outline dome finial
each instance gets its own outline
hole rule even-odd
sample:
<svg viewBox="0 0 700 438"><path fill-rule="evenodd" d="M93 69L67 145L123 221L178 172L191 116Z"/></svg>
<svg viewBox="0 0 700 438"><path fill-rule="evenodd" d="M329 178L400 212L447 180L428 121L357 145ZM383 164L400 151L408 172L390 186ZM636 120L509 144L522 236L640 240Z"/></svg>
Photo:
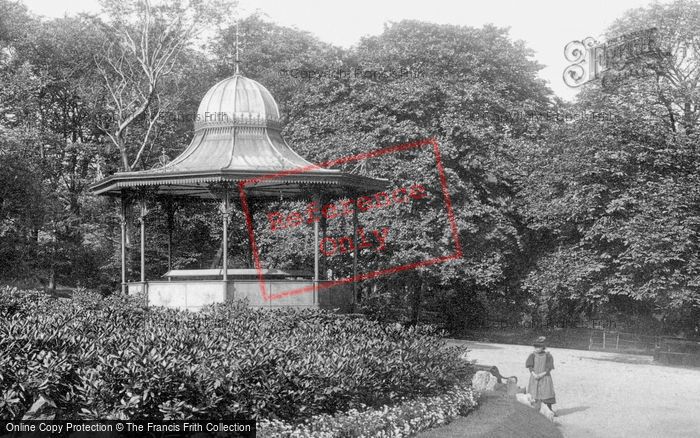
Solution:
<svg viewBox="0 0 700 438"><path fill-rule="evenodd" d="M239 62L240 64L239 55L239 23L237 19L236 24L236 30L235 51L236 49L235 56L235 74L238 75L239 73Z"/></svg>

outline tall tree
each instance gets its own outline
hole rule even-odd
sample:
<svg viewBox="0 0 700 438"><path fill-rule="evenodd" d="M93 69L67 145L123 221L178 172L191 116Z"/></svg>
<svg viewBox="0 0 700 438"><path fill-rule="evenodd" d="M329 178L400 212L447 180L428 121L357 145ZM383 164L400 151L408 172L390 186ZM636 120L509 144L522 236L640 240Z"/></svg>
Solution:
<svg viewBox="0 0 700 438"><path fill-rule="evenodd" d="M700 199L698 191L697 116L699 61L697 47L700 29L700 6L694 2L679 1L628 12L612 26L608 34L612 37L651 27L657 27L659 51L652 55L629 60L623 70L610 72L603 82L587 85L572 110L579 118L554 129L545 141L523 150L524 178L522 185L523 213L540 245L537 266L525 283L541 305L542 315L573 321L583 314L599 314L615 317L616 312L623 311L630 324L649 328L652 314L666 319L668 329L692 325L700 313L699 265L697 237L700 232Z"/></svg>
<svg viewBox="0 0 700 438"><path fill-rule="evenodd" d="M23 5L15 1L0 0L0 185L0 277L4 280L21 280L30 278L35 273L39 234L43 216L40 166L38 164L41 141L37 114L39 106L39 96L44 79L22 55L26 37L36 31L39 22L31 16Z"/></svg>
<svg viewBox="0 0 700 438"><path fill-rule="evenodd" d="M121 170L127 171L142 164L142 158L162 113L173 106L169 99L178 84L168 83L187 50L206 29L214 27L225 17L229 16L230 4L200 0L169 0L155 4L148 0L135 0L126 2L118 0L103 0L102 5L105 16L103 20L94 20L107 35L108 41L102 55L96 58L96 64L104 80L102 93L110 98L104 108L113 114L113 123L103 128L120 153ZM145 129L137 130L133 127L141 120Z"/></svg>
<svg viewBox="0 0 700 438"><path fill-rule="evenodd" d="M469 301L481 291L497 291L512 300L521 258L520 224L513 200L512 162L510 146L514 139L540 136L541 126L518 115L527 111L542 111L549 106L549 92L536 75L540 66L529 58L531 53L522 42L512 42L504 30L489 26L482 29L407 21L389 25L382 35L365 39L342 59L342 65L316 65L307 73L301 68L297 82L300 90L289 106L291 118L285 132L293 147L312 161L318 162L435 136L439 141L465 255L463 259L390 279L398 285L386 299L397 302L392 295L416 297L402 301L409 319L416 316L415 307L436 296L441 288L461 291L458 300ZM391 247L381 254L368 252L361 255L363 271L404 264L451 253L454 249L432 150L417 153L398 154L381 160L367 160L360 169L348 164L345 169L388 178L399 188L408 182L424 184L430 192L430 202L417 211L407 207L364 215L362 224L369 229L391 226ZM332 269L341 273L348 273L349 259L330 260ZM443 312L448 305L444 300L436 304Z"/></svg>
<svg viewBox="0 0 700 438"><path fill-rule="evenodd" d="M657 112L670 131L691 134L697 126L700 108L700 3L690 0L678 0L669 4L655 4L645 8L631 10L613 24L607 33L608 36L621 36L645 29L656 28L659 46L656 56L645 56L628 62L626 69L638 72L649 72L652 74L640 75L646 80L626 81L624 79L614 82L619 88L610 87L609 93L619 95L627 95L628 104L662 110Z"/></svg>

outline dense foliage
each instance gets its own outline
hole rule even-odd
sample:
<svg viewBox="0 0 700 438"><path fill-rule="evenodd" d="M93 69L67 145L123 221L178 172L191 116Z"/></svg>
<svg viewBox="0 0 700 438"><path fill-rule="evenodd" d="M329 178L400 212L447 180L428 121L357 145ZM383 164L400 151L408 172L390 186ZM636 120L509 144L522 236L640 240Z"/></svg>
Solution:
<svg viewBox="0 0 700 438"><path fill-rule="evenodd" d="M521 211L538 246L533 267L523 284L533 295L534 319L574 322L583 316L602 314L637 328L662 327L668 330L698 333L700 314L700 266L698 236L700 232L700 193L698 189L698 125L700 94L700 54L697 43L700 33L700 3L689 1L678 1L668 5L655 5L627 13L612 25L607 36L613 37L653 27L658 29L658 52L631 61L618 71L612 69L601 81L588 84L570 110L578 116L574 122L554 127L538 145L524 145L519 154L522 158Z"/></svg>
<svg viewBox="0 0 700 438"><path fill-rule="evenodd" d="M54 299L43 294L4 289L0 294L0 410L0 418L21 418L37 400L52 408L48 411L59 418L104 419L108 418L139 419L221 418L237 416L259 419L276 419L295 422L315 415L394 404L419 397L441 395L470 377L471 369L458 348L448 348L431 330L385 325L322 311L255 311L238 302L205 309L198 313L157 308L142 308L136 299L110 297L105 300L89 293L72 299Z"/></svg>
<svg viewBox="0 0 700 438"><path fill-rule="evenodd" d="M441 314L451 328L479 322L479 312L493 311L502 296L518 282L523 253L522 228L514 203L512 143L515 139L540 137L540 126L516 115L525 111L544 111L549 105L547 87L535 76L541 66L530 58L531 52L521 41L512 41L505 30L489 26L480 29L458 26L406 21L387 26L381 35L364 38L340 68L368 73L350 76L344 80L329 78L300 80L304 93L295 100L291 112L298 115L287 126L286 133L301 153L317 162L432 137L439 142L441 163L444 167L463 253L460 259L375 283L376 290L368 288L363 295L368 312L394 311L393 317L417 321L421 310L427 307ZM396 188L419 183L428 188L428 200L419 207L384 209L361 219L362 225L370 229L385 226L390 228L390 245L380 254L362 254L363 269L368 271L417 262L454 253L456 245L447 219L448 215L437 170L437 157L430 148L350 164L346 170L357 168L372 176L388 178ZM332 268L342 273L347 260L330 260ZM518 298L511 295L504 301L513 303ZM457 304L459 315L449 313ZM323 145L341 145L331 150Z"/></svg>
<svg viewBox="0 0 700 438"><path fill-rule="evenodd" d="M566 325L599 318L672 332L700 330L700 292L698 158L700 83L700 7L695 1L680 0L627 12L610 26L608 39L650 27L658 28L659 56L633 60L620 71L607 71L603 80L586 84L575 103L558 101L537 75L541 67L523 41L514 41L505 29L488 26L480 28L409 21L387 24L381 34L367 37L347 51L318 40L308 32L281 26L254 15L240 19L241 72L269 89L280 105L287 140L304 158L317 162L425 138L438 139L464 256L456 260L360 284L360 309L373 319L419 322L429 316L456 332L492 319ZM163 0L145 21L146 0L105 1L100 17L70 16L54 20L40 20L15 0L0 1L0 282L52 287L58 284L114 291L119 277L119 229L115 203L90 196L88 185L121 169L147 169L182 152L191 138L196 107L208 88L234 72L235 27L211 16L213 2ZM389 179L397 186L423 183L431 196L421 209L386 209L361 218L367 228L391 226L390 245L382 252L360 252L362 272L450 254L455 247L430 150L345 165L343 169ZM174 268L215 268L221 264L221 222L214 204L175 203ZM154 38L173 17L211 25L206 41L177 26L165 41L147 46L157 60L160 45L178 41L177 54L164 60L167 72L153 82L143 79L140 68L115 83L127 105L121 108L108 89L120 75L108 63L124 56L124 66L138 66L142 55L125 46L125 34ZM313 265L310 234L279 233L273 236L257 229L263 263L270 267L308 270ZM162 275L167 266L164 206L153 202L147 219L147 278ZM250 267L251 255L242 214L237 209L229 231L230 267ZM127 277L135 280L139 261L136 213L128 214ZM349 274L351 265L348 254L322 260L323 268L339 278ZM331 235L346 235L351 224L347 221L328 228ZM577 117L549 117L564 111Z"/></svg>

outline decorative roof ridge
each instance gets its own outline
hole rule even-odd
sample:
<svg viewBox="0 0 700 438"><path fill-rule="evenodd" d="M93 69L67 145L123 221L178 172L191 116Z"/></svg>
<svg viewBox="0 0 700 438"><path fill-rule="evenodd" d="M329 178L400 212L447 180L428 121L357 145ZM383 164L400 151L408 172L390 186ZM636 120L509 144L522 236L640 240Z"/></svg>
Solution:
<svg viewBox="0 0 700 438"><path fill-rule="evenodd" d="M249 113L249 117L240 117L236 116L230 117L225 113L221 113L227 116L226 117L218 120L209 120L203 121L197 120L194 125L195 132L207 128L236 127L261 127L270 128L278 130L282 130L283 126L277 117L263 117L259 115L257 117L253 117Z"/></svg>

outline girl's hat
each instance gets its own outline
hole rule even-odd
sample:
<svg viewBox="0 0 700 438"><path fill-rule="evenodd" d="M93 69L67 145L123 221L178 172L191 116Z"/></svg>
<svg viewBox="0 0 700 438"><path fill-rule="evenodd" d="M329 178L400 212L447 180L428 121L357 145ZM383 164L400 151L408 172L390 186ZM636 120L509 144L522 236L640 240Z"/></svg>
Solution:
<svg viewBox="0 0 700 438"><path fill-rule="evenodd" d="M536 347L543 347L545 346L545 342L546 338L547 337L541 336L537 338L533 345Z"/></svg>

